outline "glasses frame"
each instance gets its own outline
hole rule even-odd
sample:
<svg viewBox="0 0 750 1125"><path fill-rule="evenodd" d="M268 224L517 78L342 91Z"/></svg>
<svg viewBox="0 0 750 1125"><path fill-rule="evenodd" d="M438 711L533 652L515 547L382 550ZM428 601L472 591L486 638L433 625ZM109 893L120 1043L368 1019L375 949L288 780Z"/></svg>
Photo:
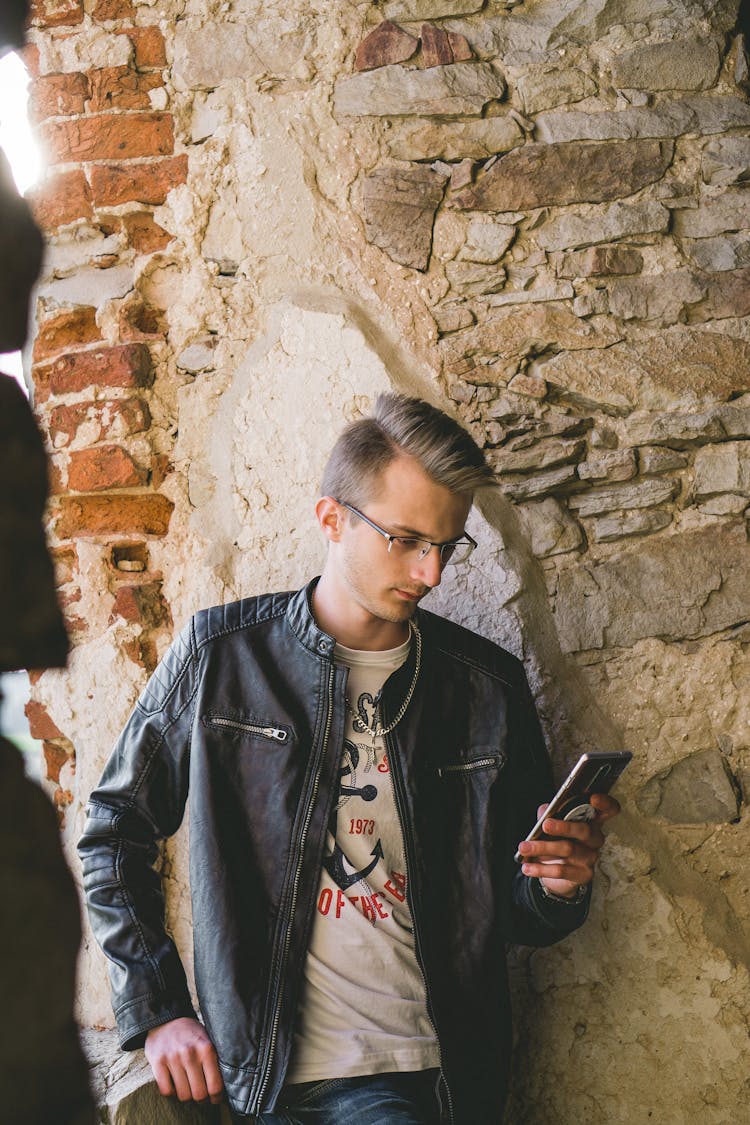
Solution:
<svg viewBox="0 0 750 1125"><path fill-rule="evenodd" d="M355 507L334 497L336 503L365 522L370 527L383 537L387 542L387 549L390 554L393 543L400 540L406 540L426 545L417 558L422 561L434 546L439 551L441 567L450 564L452 559L443 560L443 549L450 547L456 547L460 545L468 546L469 552L454 566L466 562L478 545L471 535L465 531L459 539L446 541L441 543L427 540L417 536L398 535L388 532Z"/></svg>

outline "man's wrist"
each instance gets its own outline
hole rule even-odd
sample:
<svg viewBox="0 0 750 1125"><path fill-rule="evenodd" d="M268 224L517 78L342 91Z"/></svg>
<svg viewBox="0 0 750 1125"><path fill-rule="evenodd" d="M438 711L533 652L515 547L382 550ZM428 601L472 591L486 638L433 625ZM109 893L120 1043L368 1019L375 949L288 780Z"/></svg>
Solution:
<svg viewBox="0 0 750 1125"><path fill-rule="evenodd" d="M549 890L541 877L537 882L544 897L553 901L571 905L578 905L584 901L589 892L590 884L585 884L579 885L571 895L561 895Z"/></svg>

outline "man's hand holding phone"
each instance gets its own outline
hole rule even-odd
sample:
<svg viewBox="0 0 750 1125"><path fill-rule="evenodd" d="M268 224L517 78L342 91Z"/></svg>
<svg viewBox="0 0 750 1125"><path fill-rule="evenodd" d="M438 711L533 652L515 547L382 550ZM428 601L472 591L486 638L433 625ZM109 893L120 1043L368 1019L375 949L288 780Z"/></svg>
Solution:
<svg viewBox="0 0 750 1125"><path fill-rule="evenodd" d="M596 812L595 818L587 821L562 820L552 818L544 820L541 827L546 837L520 843L518 849L522 862L522 870L526 876L539 878L549 893L565 898L577 896L580 887L585 886L592 881L596 864L605 839L601 825L621 812L618 800L604 793L593 793L587 799ZM537 815L541 818L549 805L541 805Z"/></svg>

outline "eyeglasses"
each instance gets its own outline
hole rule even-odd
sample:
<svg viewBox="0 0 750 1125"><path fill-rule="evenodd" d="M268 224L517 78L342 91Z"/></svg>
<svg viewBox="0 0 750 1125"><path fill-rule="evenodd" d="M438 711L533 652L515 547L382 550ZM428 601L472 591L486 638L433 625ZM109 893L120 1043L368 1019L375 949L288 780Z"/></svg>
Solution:
<svg viewBox="0 0 750 1125"><path fill-rule="evenodd" d="M439 543L418 538L392 535L350 504L336 500L339 505L362 520L386 540L388 553L396 554L402 559L411 561L424 559L433 547L438 548L441 566L451 563L455 565L465 562L477 546L476 542L466 531L460 539Z"/></svg>

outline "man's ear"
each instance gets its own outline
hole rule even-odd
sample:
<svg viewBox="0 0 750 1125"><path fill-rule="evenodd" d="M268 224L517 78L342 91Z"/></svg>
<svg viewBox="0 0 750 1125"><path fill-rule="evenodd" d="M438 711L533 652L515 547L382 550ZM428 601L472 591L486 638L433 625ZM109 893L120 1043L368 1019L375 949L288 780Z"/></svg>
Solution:
<svg viewBox="0 0 750 1125"><path fill-rule="evenodd" d="M336 542L340 540L346 514L331 496L324 496L317 501L315 509L316 516L323 533L329 542Z"/></svg>

